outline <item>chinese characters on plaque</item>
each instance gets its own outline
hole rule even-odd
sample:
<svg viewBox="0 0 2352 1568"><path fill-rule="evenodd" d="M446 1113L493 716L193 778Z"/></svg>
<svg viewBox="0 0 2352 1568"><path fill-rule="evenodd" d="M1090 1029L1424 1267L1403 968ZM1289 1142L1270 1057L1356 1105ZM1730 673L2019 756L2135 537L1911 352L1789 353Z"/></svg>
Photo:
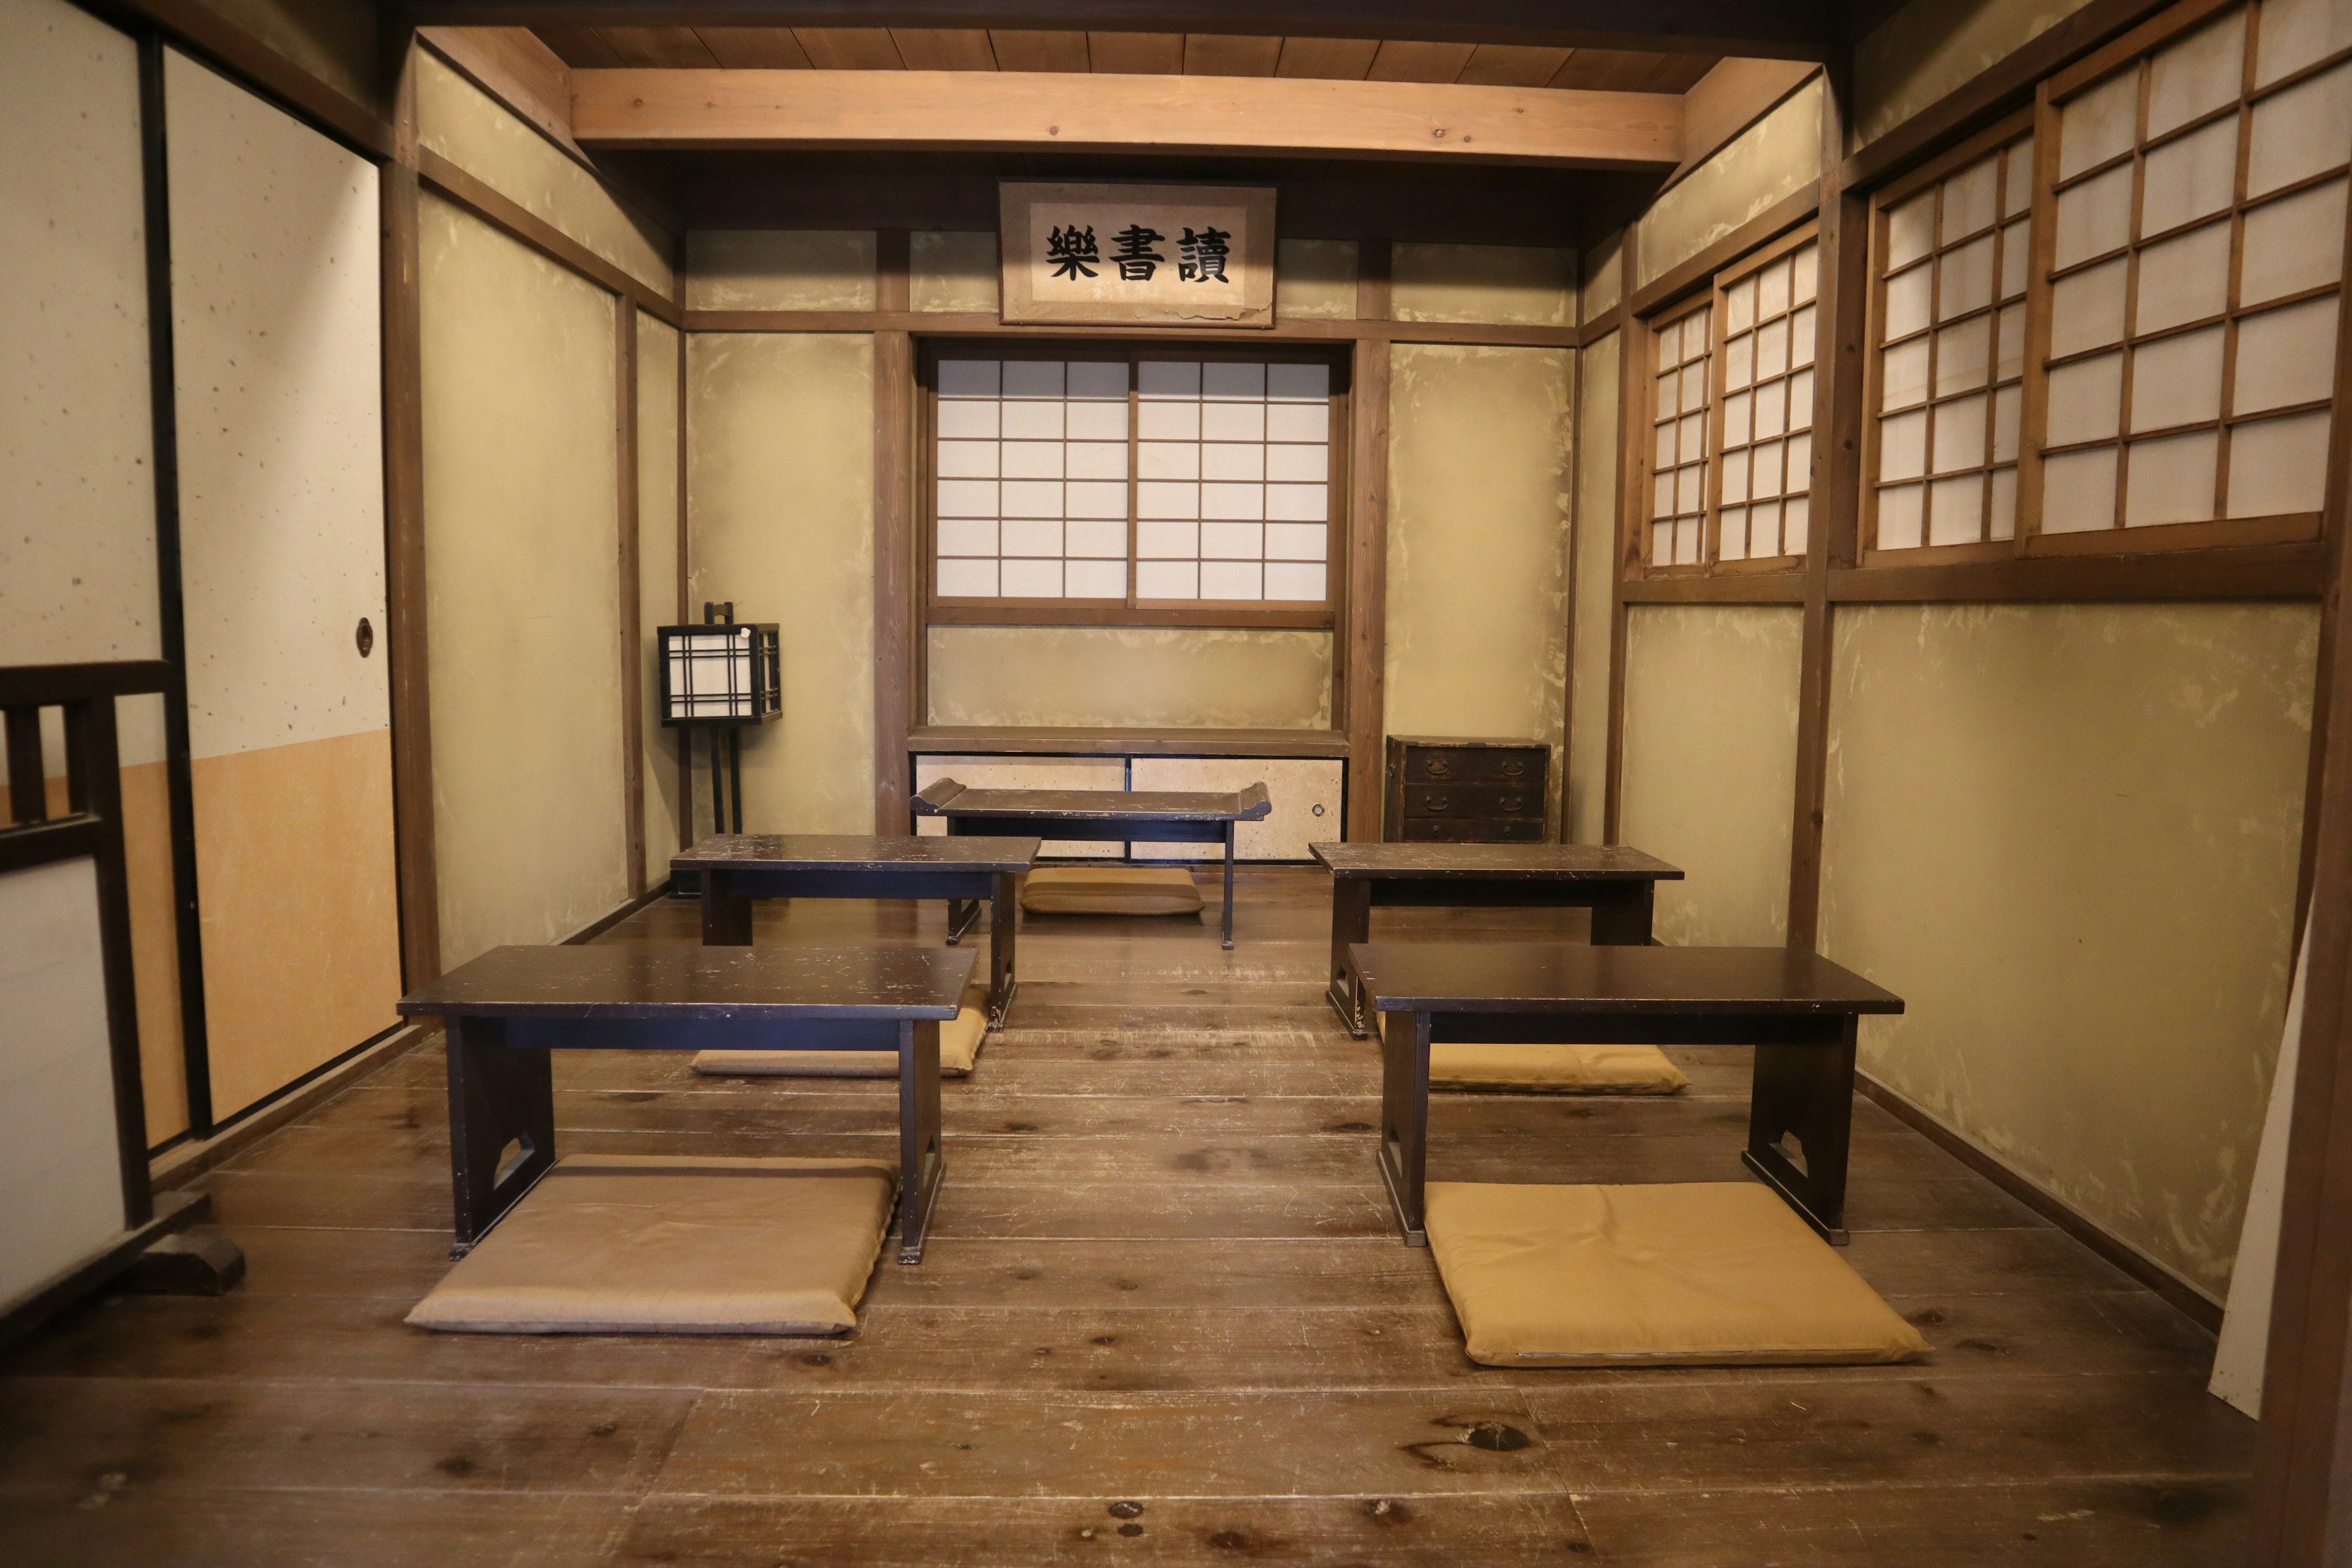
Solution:
<svg viewBox="0 0 2352 1568"><path fill-rule="evenodd" d="M1000 185L1003 258L1002 316L1004 321L1270 327L1273 323L1274 190L1255 187L1073 184L1005 181Z"/></svg>

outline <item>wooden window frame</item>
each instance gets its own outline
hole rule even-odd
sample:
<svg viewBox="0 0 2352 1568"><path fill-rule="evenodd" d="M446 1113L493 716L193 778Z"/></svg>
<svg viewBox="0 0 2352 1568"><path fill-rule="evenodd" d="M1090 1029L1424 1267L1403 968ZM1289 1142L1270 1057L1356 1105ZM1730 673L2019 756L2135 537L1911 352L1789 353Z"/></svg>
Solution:
<svg viewBox="0 0 2352 1568"><path fill-rule="evenodd" d="M1347 348L1285 343L1199 343L1046 337L1025 333L1016 336L919 338L914 359L917 411L915 574L919 584L919 618L924 628L933 625L1111 626L1335 629L1342 618L1349 573L1349 492L1352 411L1351 362ZM1125 600L944 597L937 592L937 366L942 358L1110 361L1137 365L1141 360L1323 364L1331 374L1325 600L1319 605L1296 601L1145 600L1135 595L1138 375L1130 369L1129 395L1128 531L1129 594Z"/></svg>
<svg viewBox="0 0 2352 1568"><path fill-rule="evenodd" d="M1800 225L1717 272L1710 291L1714 308L1710 333L1708 464L1703 531L1703 565L1710 574L1786 573L1803 569L1805 551L1727 561L1720 558L1721 492L1724 472L1724 405L1731 395L1727 388L1729 329L1728 298L1731 289L1772 263L1819 240L1818 218ZM1805 368L1818 375L1830 310L1822 304L1817 272L1814 297L1808 302L1815 312L1814 358ZM1809 509L1814 488L1810 463L1804 493L1809 502L1808 542L1812 525ZM1805 430L1810 449L1815 407L1808 406ZM1792 363L1777 378L1793 383L1800 371ZM1791 321L1802 307L1792 302L1781 318ZM1780 439L1784 442L1800 432L1785 424ZM1793 492L1785 482L1780 496L1782 506ZM1753 392L1759 384L1751 368L1751 380L1744 391Z"/></svg>

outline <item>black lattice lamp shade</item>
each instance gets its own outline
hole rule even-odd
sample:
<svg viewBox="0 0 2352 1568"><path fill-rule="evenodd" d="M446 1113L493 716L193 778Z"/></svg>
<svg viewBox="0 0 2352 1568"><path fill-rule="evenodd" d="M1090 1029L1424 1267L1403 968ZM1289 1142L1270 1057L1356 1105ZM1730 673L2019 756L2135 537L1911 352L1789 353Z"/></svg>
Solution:
<svg viewBox="0 0 2352 1568"><path fill-rule="evenodd" d="M757 724L778 719L782 706L778 625L719 623L659 626L660 712L667 726Z"/></svg>

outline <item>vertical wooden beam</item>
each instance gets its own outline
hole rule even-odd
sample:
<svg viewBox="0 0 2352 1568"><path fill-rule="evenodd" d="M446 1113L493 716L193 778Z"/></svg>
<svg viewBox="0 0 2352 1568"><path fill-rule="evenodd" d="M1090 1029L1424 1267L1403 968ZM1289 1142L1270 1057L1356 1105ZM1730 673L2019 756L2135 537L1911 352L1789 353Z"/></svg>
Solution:
<svg viewBox="0 0 2352 1568"><path fill-rule="evenodd" d="M916 632L911 587L915 568L912 521L914 450L912 338L905 330L876 332L874 363L874 576L875 832L900 836L909 831L908 734L911 723L910 640ZM906 312L910 307L909 235L895 228L877 234L877 309L883 312Z"/></svg>
<svg viewBox="0 0 2352 1568"><path fill-rule="evenodd" d="M381 169L382 255L387 619L385 641L391 687L394 818L404 982L411 989L437 976L440 963L431 745L423 487L419 209L414 45L404 27L386 29L395 79L393 92L395 157Z"/></svg>
<svg viewBox="0 0 2352 1568"><path fill-rule="evenodd" d="M1857 560L1864 345L1867 324L1867 201L1843 190L1844 108L1852 73L1843 63L1825 68L1822 102L1818 253L1822 331L1816 342L1827 346L1827 358L1817 353L1812 453L1811 525L1806 553L1787 935L1789 945L1810 949L1818 942L1834 610L1827 599L1828 573Z"/></svg>
<svg viewBox="0 0 2352 1568"><path fill-rule="evenodd" d="M675 625L690 624L689 502L688 375L690 338L682 324L678 331L677 390L677 455L676 512L677 549ZM677 794L678 841L682 848L694 845L694 786L691 731L677 731L678 781ZM679 293L683 298L685 242L682 236L678 247Z"/></svg>
<svg viewBox="0 0 2352 1568"><path fill-rule="evenodd" d="M1640 224L1629 216L1619 247L1620 279L1619 332L1620 378L1617 438L1619 459L1616 547L1612 555L1612 584L1608 674L1609 682L1602 842L1619 843L1621 829L1628 606L1625 585L1641 536L1647 501L1641 484L1645 467L1638 460L1637 437L1646 439L1646 431L1639 430L1636 411L1648 409L1649 398L1641 391L1649 374L1649 331L1632 310L1639 281Z"/></svg>
<svg viewBox="0 0 2352 1568"><path fill-rule="evenodd" d="M1385 667L1385 623L1391 346L1383 341L1359 340L1354 347L1349 386L1349 500L1343 647L1334 651L1345 667L1338 684L1344 711L1336 718L1346 732L1349 749L1346 839L1378 842L1382 836ZM1391 244L1383 238L1360 242L1357 300L1359 320L1387 320L1391 312Z"/></svg>
<svg viewBox="0 0 2352 1568"><path fill-rule="evenodd" d="M646 864L643 691L644 642L640 600L641 576L637 395L638 371L638 322L636 303L625 294L614 296L615 342L615 416L620 652L624 716L625 849L627 858L627 884L632 899L642 896L649 881Z"/></svg>

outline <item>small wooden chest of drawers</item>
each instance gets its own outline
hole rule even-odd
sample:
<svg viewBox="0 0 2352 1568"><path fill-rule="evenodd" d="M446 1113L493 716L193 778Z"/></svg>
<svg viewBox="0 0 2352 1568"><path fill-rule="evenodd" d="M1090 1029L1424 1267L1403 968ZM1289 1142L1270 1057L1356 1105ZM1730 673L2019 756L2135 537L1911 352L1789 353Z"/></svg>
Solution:
<svg viewBox="0 0 2352 1568"><path fill-rule="evenodd" d="M1387 739L1383 837L1390 842L1538 842L1544 839L1549 749L1541 742L1392 735Z"/></svg>

